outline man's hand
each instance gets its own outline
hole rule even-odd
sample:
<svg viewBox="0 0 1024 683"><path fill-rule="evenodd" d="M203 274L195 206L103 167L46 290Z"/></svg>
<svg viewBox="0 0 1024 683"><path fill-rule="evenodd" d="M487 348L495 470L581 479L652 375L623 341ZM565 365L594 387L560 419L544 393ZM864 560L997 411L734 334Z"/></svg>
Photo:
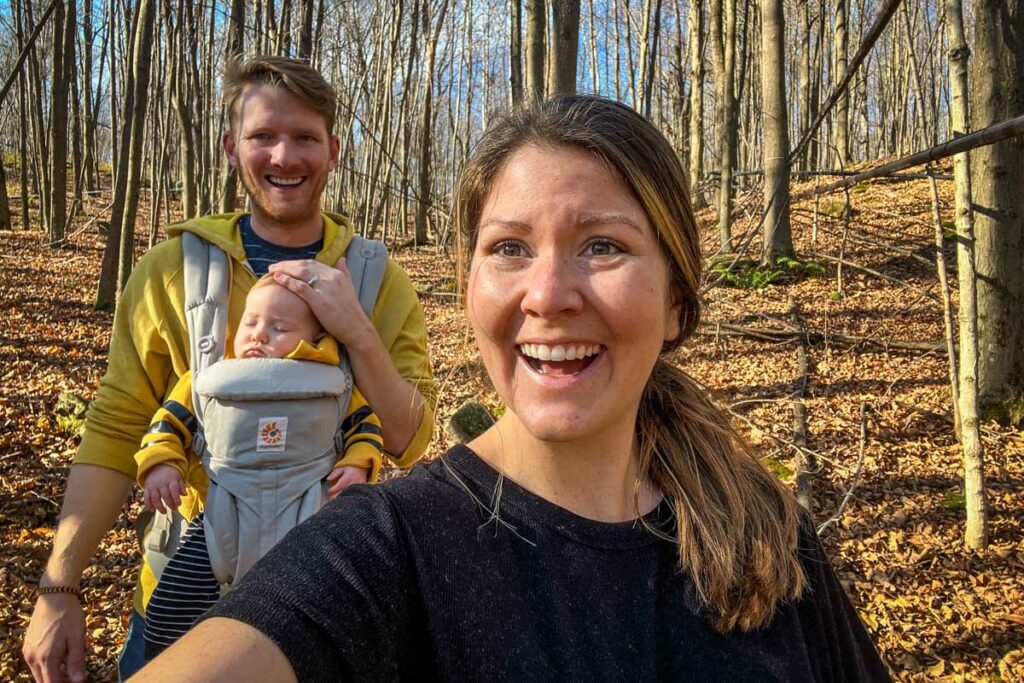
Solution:
<svg viewBox="0 0 1024 683"><path fill-rule="evenodd" d="M85 621L82 607L77 597L69 594L54 593L42 595L38 598L24 641L22 652L37 683L60 683L66 680L78 683L86 680L84 649L84 639Z"/></svg>
<svg viewBox="0 0 1024 683"><path fill-rule="evenodd" d="M328 497L331 501L347 488L354 484L367 483L370 469L351 466L342 466L334 469L327 475L327 480L332 483L328 490Z"/></svg>
<svg viewBox="0 0 1024 683"><path fill-rule="evenodd" d="M178 470L169 465L163 464L154 467L146 474L144 490L144 502L147 510L163 513L167 512L165 505L171 510L175 509L180 506L182 496L186 491L184 482Z"/></svg>

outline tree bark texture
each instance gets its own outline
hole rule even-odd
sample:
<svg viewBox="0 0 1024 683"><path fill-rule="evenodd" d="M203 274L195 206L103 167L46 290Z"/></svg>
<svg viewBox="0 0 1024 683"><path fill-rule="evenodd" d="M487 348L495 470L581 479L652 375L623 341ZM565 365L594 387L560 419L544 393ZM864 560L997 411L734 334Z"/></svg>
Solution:
<svg viewBox="0 0 1024 683"><path fill-rule="evenodd" d="M997 411L1011 403L1021 403L1024 392L1024 234L1024 140L1018 137L971 152L971 165L978 288L977 292L979 348L978 388L982 405ZM1021 114L1024 110L1024 0L979 0L975 5L975 51L971 72L971 128L977 130Z"/></svg>
<svg viewBox="0 0 1024 683"><path fill-rule="evenodd" d="M527 29L526 34L526 96L530 102L537 102L542 100L545 94L546 52L547 17L545 0L526 0Z"/></svg>
<svg viewBox="0 0 1024 683"><path fill-rule="evenodd" d="M580 15L580 0L561 0L552 4L552 19L551 48L552 62L550 71L552 78L547 89L548 96L574 94L576 90L576 78L578 54Z"/></svg>
<svg viewBox="0 0 1024 683"><path fill-rule="evenodd" d="M761 258L762 264L774 265L777 257L794 253L790 222L790 183L788 113L786 101L784 48L785 32L783 0L761 0L762 46L761 57L764 140L763 154L765 215L763 244Z"/></svg>

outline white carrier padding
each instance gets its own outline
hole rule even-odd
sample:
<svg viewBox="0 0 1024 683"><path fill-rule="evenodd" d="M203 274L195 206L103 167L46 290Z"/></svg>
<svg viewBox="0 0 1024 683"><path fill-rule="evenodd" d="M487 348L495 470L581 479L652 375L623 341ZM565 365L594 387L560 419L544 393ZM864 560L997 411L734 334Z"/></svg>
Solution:
<svg viewBox="0 0 1024 683"><path fill-rule="evenodd" d="M202 460L210 478L203 519L213 572L222 585L232 585L293 528L316 512L326 501L326 478L337 458L334 439L335 428L344 418L351 394L352 376L339 368L312 361L258 358L225 360L210 366L200 377L195 388L201 402L206 426Z"/></svg>

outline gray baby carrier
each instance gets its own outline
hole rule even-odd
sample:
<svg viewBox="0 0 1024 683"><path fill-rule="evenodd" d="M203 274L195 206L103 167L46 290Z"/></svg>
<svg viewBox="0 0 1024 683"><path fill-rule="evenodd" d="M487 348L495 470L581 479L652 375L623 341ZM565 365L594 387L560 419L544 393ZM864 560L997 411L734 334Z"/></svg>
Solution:
<svg viewBox="0 0 1024 683"><path fill-rule="evenodd" d="M352 376L345 351L339 347L339 367L328 367L319 362L284 359L224 359L230 272L227 254L196 235L183 232L185 311L189 334L193 408L198 425L193 435L192 450L200 459L210 479L203 522L213 572L221 586L230 586L290 530L313 514L326 502L326 476L332 469L342 445L342 424L352 392ZM387 265L387 251L382 243L354 236L345 257L361 306L370 317ZM176 548L185 521L175 512L175 517L157 515L145 545L148 561L157 577Z"/></svg>

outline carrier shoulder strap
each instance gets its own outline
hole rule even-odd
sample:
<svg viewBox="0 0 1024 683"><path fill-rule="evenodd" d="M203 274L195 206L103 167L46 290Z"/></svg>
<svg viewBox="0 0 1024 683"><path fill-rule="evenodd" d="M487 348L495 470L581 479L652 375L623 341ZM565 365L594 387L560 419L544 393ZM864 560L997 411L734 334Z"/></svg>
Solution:
<svg viewBox="0 0 1024 683"><path fill-rule="evenodd" d="M386 246L380 241L368 239L358 235L354 235L346 251L346 262L353 284L361 305L368 318L372 319L373 311L380 288L388 263L388 256Z"/></svg>
<svg viewBox="0 0 1024 683"><path fill-rule="evenodd" d="M183 232L182 239L184 266L184 311L188 329L192 383L193 412L202 425L202 409L196 389L198 376L211 365L224 357L226 344L230 267L229 260L224 251L191 232Z"/></svg>

